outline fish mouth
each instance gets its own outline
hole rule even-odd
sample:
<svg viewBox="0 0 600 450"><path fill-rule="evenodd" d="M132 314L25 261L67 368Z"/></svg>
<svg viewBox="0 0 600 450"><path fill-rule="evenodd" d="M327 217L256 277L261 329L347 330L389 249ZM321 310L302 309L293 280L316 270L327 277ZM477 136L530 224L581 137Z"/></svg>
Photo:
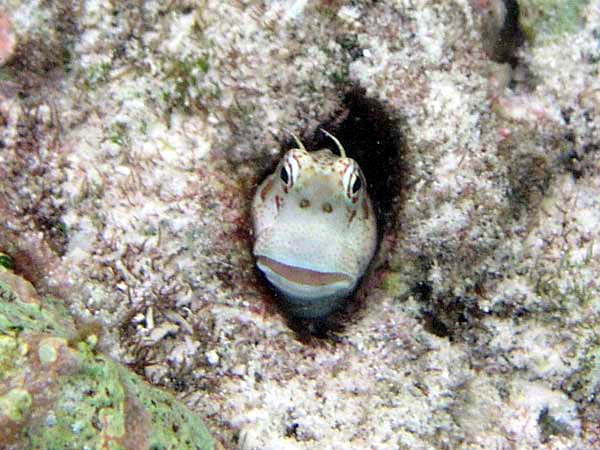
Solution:
<svg viewBox="0 0 600 450"><path fill-rule="evenodd" d="M351 277L343 273L335 272L323 272L286 264L280 262L265 256L258 256L257 260L257 264L260 268L264 267L276 274L292 283L300 285L315 287L324 286L328 286L340 283L345 284L351 284L353 280Z"/></svg>

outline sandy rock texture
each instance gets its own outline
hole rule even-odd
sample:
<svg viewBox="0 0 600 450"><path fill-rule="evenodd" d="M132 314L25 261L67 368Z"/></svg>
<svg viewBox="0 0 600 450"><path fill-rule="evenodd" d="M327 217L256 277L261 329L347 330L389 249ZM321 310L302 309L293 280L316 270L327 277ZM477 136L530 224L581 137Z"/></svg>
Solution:
<svg viewBox="0 0 600 450"><path fill-rule="evenodd" d="M82 324L103 330L97 346L153 383L172 392L203 418L219 439L232 449L600 449L600 333L600 257L597 249L600 232L600 1L433 0L127 1L92 0L52 2L4 0L0 18L0 250L14 257L16 269L44 293L58 295ZM256 186L290 144L289 131L300 135L311 149L321 144L319 125L335 133L363 167L379 211L382 239L374 265L359 293L354 313L344 315L343 327L317 339L292 330L252 267L249 205Z"/></svg>

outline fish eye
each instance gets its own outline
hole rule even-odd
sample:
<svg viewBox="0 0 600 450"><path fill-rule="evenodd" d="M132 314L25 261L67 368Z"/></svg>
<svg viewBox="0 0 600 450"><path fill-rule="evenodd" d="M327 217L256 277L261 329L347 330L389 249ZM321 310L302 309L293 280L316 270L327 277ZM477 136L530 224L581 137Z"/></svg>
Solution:
<svg viewBox="0 0 600 450"><path fill-rule="evenodd" d="M360 176L357 176L353 182L351 191L353 195L356 195L361 188L362 186L362 182Z"/></svg>
<svg viewBox="0 0 600 450"><path fill-rule="evenodd" d="M280 168L278 170L278 174L280 179L286 188L292 188L297 180L300 169L299 163L297 159L294 155L294 149L286 154L280 164Z"/></svg>
<svg viewBox="0 0 600 450"><path fill-rule="evenodd" d="M288 172L288 169L285 164L281 166L280 173L280 178L283 182L283 183L287 185L289 184L290 176Z"/></svg>
<svg viewBox="0 0 600 450"><path fill-rule="evenodd" d="M359 167L356 163L353 163L348 166L343 176L343 182L345 189L346 195L352 202L356 201L360 192L363 187L364 183L363 177Z"/></svg>

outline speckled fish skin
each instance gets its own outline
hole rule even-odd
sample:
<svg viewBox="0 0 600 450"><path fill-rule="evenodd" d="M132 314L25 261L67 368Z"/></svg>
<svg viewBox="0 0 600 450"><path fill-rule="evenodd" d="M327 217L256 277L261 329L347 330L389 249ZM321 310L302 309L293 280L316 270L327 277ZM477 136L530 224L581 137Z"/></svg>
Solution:
<svg viewBox="0 0 600 450"><path fill-rule="evenodd" d="M256 259L257 266L281 295L284 309L293 316L308 319L323 318L339 308L356 287L372 259L376 246L376 221L371 202L366 191L366 181L357 163L351 158L337 156L327 149L311 152L296 148L287 152L273 173L266 178L256 191L252 211L255 241L253 252Z"/></svg>

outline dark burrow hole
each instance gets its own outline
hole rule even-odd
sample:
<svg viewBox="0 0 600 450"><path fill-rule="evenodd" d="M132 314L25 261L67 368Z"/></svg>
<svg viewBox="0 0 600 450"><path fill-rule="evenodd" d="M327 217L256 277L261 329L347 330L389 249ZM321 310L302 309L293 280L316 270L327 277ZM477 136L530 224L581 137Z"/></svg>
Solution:
<svg viewBox="0 0 600 450"><path fill-rule="evenodd" d="M297 423L291 423L293 424L289 424L286 428L285 436L289 438L293 438L297 440L298 440L298 434L299 424Z"/></svg>
<svg viewBox="0 0 600 450"><path fill-rule="evenodd" d="M489 30L483 32L486 47L490 58L498 63L511 65L511 72L508 87L513 91L521 91L530 92L534 90L538 81L525 61L519 57L519 50L525 43L527 37L521 26L521 9L517 0L501 0L504 6L505 13L501 27L493 31Z"/></svg>
<svg viewBox="0 0 600 450"><path fill-rule="evenodd" d="M456 297L434 297L432 288L429 282L423 281L418 283L414 286L412 291L414 296L422 305L421 312L423 320L423 326L425 330L439 337L447 338L452 342L459 340L476 341L476 337L473 333L473 329L477 327L477 323L482 317L482 313L475 297L462 296Z"/></svg>
<svg viewBox="0 0 600 450"><path fill-rule="evenodd" d="M521 28L519 20L520 14L520 9L517 0L503 0L504 6L506 10L506 14L502 26L499 31L493 44L491 57L496 61L502 63L509 63L513 68L517 66L519 62L517 55L517 49L522 46L525 40L525 36Z"/></svg>
<svg viewBox="0 0 600 450"><path fill-rule="evenodd" d="M424 319L424 328L429 332L439 337L447 337L450 342L459 341L476 342L477 338L474 331L482 317L482 313L477 303L477 299L473 297L454 297L439 299L435 302L426 303L422 311Z"/></svg>
<svg viewBox="0 0 600 450"><path fill-rule="evenodd" d="M306 132L299 136L308 152L326 148L338 153L335 143L320 129L325 129L340 141L349 157L353 158L360 166L367 182L367 189L376 213L378 232L378 247L373 260L377 259L381 239L393 228L393 219L400 208L400 196L402 185L403 157L405 146L398 119L394 119L386 110L382 103L366 96L365 91L359 88L353 88L345 94L341 109L314 129ZM313 337L336 339L335 332L343 331L344 325L363 304L363 299L368 290L369 281L374 279L372 267L343 309L321 319L315 320L300 319L290 316L283 311L290 327L297 332L300 339L307 339ZM282 143L282 155L289 149L298 147L292 136L284 136ZM267 281L257 269L263 282L268 285ZM279 296L272 288L273 296ZM273 166L268 173L272 172Z"/></svg>
<svg viewBox="0 0 600 450"><path fill-rule="evenodd" d="M357 161L361 168L367 181L369 195L376 211L379 239L386 233L396 210L399 208L402 175L402 156L405 147L398 121L393 119L387 112L383 104L366 96L364 90L356 88L346 94L343 104L344 108L332 119L323 123L309 136L304 137L306 147L312 149L329 148L336 151L334 142L320 130L325 129L336 137L343 144L348 156Z"/></svg>
<svg viewBox="0 0 600 450"><path fill-rule="evenodd" d="M573 431L567 422L566 423L552 416L549 412L548 407L544 407L540 412L537 422L541 432L541 442L546 443L554 436L563 435L568 437L573 435Z"/></svg>

